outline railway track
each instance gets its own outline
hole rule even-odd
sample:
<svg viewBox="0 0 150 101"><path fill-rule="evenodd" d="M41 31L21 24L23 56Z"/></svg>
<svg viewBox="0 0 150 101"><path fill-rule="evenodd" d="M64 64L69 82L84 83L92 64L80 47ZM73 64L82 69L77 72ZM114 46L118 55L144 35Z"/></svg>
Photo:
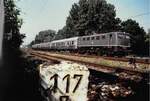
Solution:
<svg viewBox="0 0 150 101"><path fill-rule="evenodd" d="M87 62L83 61L69 59L61 57L62 58L58 57L52 56L45 53L41 53L36 51L30 51L30 54L35 57L37 57L37 58L45 61L49 61L50 63L51 64L56 63L60 63L62 61L70 61L85 65L87 66L87 69L88 67L90 71L95 71L101 73L103 73L110 76L110 77L114 77L124 81L130 81L137 82L137 83L141 81L141 80L145 80L145 81L149 80L147 78L148 72L146 71L142 71L130 69L120 68L116 68L108 66L101 65Z"/></svg>
<svg viewBox="0 0 150 101"><path fill-rule="evenodd" d="M129 62L129 59L132 57L117 57L103 56L90 55L86 54L79 54L69 53L65 54L67 53L62 53L60 54L68 55L68 54L72 56L86 57L99 58L103 58L109 60L118 61ZM136 63L150 64L150 59L144 59L134 58L136 59ZM55 51L54 53L56 53ZM53 52L52 51L52 53L53 53Z"/></svg>
<svg viewBox="0 0 150 101"><path fill-rule="evenodd" d="M35 52L32 52L31 55L34 56L35 56L39 59L41 59L45 61L53 61L55 63L59 63L60 61L64 61L64 60L76 62L84 64L91 66L90 69L92 69L98 71L102 71L106 73L111 73L115 72L115 70L111 68L109 68L105 66L101 66L101 68L97 68L101 65L97 65L83 62L79 61L75 61L68 59L61 58L49 56L44 54L40 54Z"/></svg>
<svg viewBox="0 0 150 101"><path fill-rule="evenodd" d="M108 66L104 64L95 62L100 60L96 59L97 60L92 60L92 58L89 59L89 61L87 57L83 57L75 56L77 57L71 56L61 55L55 54L51 54L47 52L39 51L32 51L34 50L30 51L31 54L38 57L48 60L56 61L58 62L64 60L76 62L84 64L89 65L89 69L92 69L98 71L108 72L113 73L117 71L127 71L137 73L149 73L149 70L145 69L135 69L123 66L121 66L121 65L117 67L118 66L112 66L108 65ZM149 69L149 64L145 64L147 67L148 65L147 69L148 67Z"/></svg>

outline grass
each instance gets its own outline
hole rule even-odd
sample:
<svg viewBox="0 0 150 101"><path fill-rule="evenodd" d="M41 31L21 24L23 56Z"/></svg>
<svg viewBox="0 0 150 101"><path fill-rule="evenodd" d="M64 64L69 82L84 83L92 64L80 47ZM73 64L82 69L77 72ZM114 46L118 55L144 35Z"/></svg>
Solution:
<svg viewBox="0 0 150 101"><path fill-rule="evenodd" d="M150 68L149 64L140 63L136 63L136 67L138 68L133 69L132 65L129 65L128 62L118 61L110 60L102 58L87 57L83 57L75 56L60 54L56 53L58 54L54 53L44 52L42 53L44 54L55 57L66 59L76 61L86 62L98 65L108 66L109 67L115 68L119 68L131 70L143 72L146 72L150 70Z"/></svg>

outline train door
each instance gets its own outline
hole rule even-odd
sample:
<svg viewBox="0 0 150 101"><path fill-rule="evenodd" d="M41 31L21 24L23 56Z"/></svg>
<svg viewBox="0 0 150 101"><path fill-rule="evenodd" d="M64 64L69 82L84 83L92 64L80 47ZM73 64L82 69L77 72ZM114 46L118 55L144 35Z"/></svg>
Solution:
<svg viewBox="0 0 150 101"><path fill-rule="evenodd" d="M111 47L115 45L116 43L116 39L115 34L108 34L108 45Z"/></svg>

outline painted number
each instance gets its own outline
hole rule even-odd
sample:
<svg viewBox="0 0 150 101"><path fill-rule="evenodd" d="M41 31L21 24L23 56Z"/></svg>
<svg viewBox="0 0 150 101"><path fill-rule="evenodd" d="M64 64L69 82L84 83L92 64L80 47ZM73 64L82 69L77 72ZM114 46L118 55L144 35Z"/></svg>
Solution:
<svg viewBox="0 0 150 101"><path fill-rule="evenodd" d="M54 85L53 89L54 93L56 93L58 88L58 74L53 75L50 79L50 80L54 79ZM78 78L77 85L76 83L75 87L72 92L75 93L77 89L79 86L79 85L81 82L83 75L77 74L75 74L73 78L75 79ZM66 80L66 93L69 93L70 83L70 74L68 74L64 76L63 80L67 79Z"/></svg>
<svg viewBox="0 0 150 101"><path fill-rule="evenodd" d="M56 74L50 78L50 80L54 79L54 83L53 92L56 93L57 92L58 84L58 74Z"/></svg>
<svg viewBox="0 0 150 101"><path fill-rule="evenodd" d="M80 83L83 76L84 75L81 75L75 74L74 77L75 78L79 77L79 79L73 91L74 94L75 92L79 86Z"/></svg>
<svg viewBox="0 0 150 101"><path fill-rule="evenodd" d="M66 84L66 93L69 93L70 83L70 75L68 73L63 79L63 80L67 79Z"/></svg>

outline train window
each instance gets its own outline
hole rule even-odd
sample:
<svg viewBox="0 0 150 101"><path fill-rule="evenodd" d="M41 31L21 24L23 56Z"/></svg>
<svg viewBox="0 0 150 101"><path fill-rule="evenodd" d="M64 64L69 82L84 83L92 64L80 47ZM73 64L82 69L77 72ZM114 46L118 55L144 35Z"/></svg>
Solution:
<svg viewBox="0 0 150 101"><path fill-rule="evenodd" d="M119 39L122 39L122 37L118 36Z"/></svg>
<svg viewBox="0 0 150 101"><path fill-rule="evenodd" d="M67 42L67 45L69 45L69 42Z"/></svg>
<svg viewBox="0 0 150 101"><path fill-rule="evenodd" d="M108 35L111 37L109 38L112 38L112 34Z"/></svg>
<svg viewBox="0 0 150 101"><path fill-rule="evenodd" d="M102 39L105 39L105 35L102 35Z"/></svg>
<svg viewBox="0 0 150 101"><path fill-rule="evenodd" d="M90 37L87 37L87 40L90 40Z"/></svg>
<svg viewBox="0 0 150 101"><path fill-rule="evenodd" d="M74 41L72 41L72 45L74 45Z"/></svg>
<svg viewBox="0 0 150 101"><path fill-rule="evenodd" d="M96 37L91 37L91 40L94 40L95 38Z"/></svg>
<svg viewBox="0 0 150 101"><path fill-rule="evenodd" d="M99 40L100 38L100 36L96 36L96 40Z"/></svg>
<svg viewBox="0 0 150 101"><path fill-rule="evenodd" d="M83 38L84 42L86 39L87 38Z"/></svg>
<svg viewBox="0 0 150 101"><path fill-rule="evenodd" d="M123 39L124 36L122 35L118 35L119 40L120 39Z"/></svg>

